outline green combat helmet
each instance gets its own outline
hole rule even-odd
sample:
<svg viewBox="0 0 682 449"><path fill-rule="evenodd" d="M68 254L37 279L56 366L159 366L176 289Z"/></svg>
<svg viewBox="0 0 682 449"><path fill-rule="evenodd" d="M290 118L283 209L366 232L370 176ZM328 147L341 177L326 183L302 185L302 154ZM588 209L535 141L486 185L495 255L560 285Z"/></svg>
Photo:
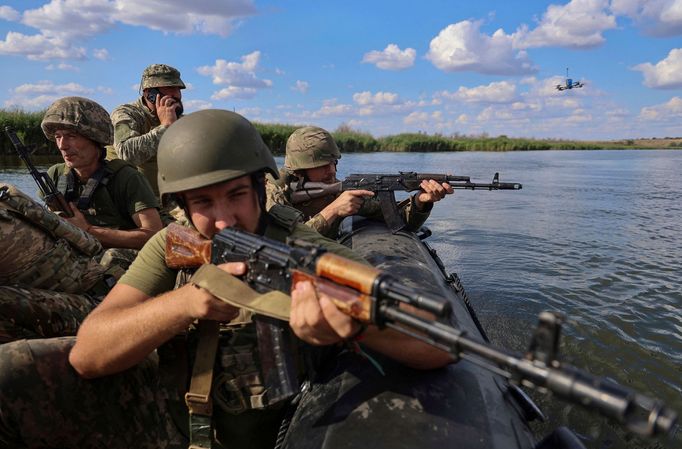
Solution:
<svg viewBox="0 0 682 449"><path fill-rule="evenodd" d="M168 195L231 180L256 172L268 172L276 178L278 177L275 160L256 129L248 120L236 113L225 110L202 110L183 117L173 124L163 135L159 144L157 157L159 190L163 201L167 200Z"/></svg>
<svg viewBox="0 0 682 449"><path fill-rule="evenodd" d="M55 141L55 131L66 129L72 130L85 137L99 144L103 147L113 143L113 126L108 112L100 105L94 101L83 97L64 97L54 102L47 110L41 123L41 127L46 137L51 141Z"/></svg>
<svg viewBox="0 0 682 449"><path fill-rule="evenodd" d="M320 167L335 162L342 157L337 146L329 132L321 128L313 126L307 126L298 129L293 132L287 141L284 165L285 169L292 171Z"/></svg>
<svg viewBox="0 0 682 449"><path fill-rule="evenodd" d="M160 87L178 87L181 89L185 89L185 85L181 79L179 70L164 64L152 64L144 69L141 81L141 89Z"/></svg>

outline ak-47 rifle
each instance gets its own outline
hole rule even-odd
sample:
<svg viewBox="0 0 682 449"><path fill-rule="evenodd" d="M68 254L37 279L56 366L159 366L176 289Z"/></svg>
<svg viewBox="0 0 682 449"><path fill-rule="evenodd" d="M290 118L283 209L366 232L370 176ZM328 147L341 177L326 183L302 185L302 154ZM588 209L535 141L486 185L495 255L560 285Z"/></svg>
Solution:
<svg viewBox="0 0 682 449"><path fill-rule="evenodd" d="M422 181L431 179L441 183L448 183L453 189L484 190L521 190L522 184L518 183L499 183L499 173L495 173L491 183L472 183L469 176L408 172L400 172L396 174L351 174L343 180L330 184L300 180L291 182L288 187L291 191L291 202L294 206L320 197L335 195L347 190L368 190L374 192L379 201L384 218L388 226L395 233L404 227L405 223L398 210L395 198L395 191L414 191L419 190Z"/></svg>
<svg viewBox="0 0 682 449"><path fill-rule="evenodd" d="M618 421L637 434L648 437L670 433L676 424L677 414L660 401L644 396L609 379L599 378L579 369L561 362L558 357L559 338L563 315L551 312L542 312L527 354L519 355L467 336L465 332L445 322L451 311L448 301L424 296L385 272L335 255L316 245L296 240L286 244L233 228L223 229L210 241L177 224L168 227L166 263L177 268L202 264L241 261L248 265L244 281L260 292L276 290L289 294L293 285L303 280L312 281L318 291L329 294L339 309L360 322L394 329L450 353L457 359L467 359L518 384L549 392L567 401L595 410ZM423 318L400 307L400 303L407 303L418 309L430 312L440 318L435 320Z"/></svg>
<svg viewBox="0 0 682 449"><path fill-rule="evenodd" d="M48 176L46 172L41 172L35 167L30 158L30 154L32 153L32 149L24 145L11 127L7 126L4 128L6 134L11 141L16 151L27 167L29 172L38 186L48 207L53 211L67 217L73 217L73 213L69 205L62 194L55 186L53 180Z"/></svg>

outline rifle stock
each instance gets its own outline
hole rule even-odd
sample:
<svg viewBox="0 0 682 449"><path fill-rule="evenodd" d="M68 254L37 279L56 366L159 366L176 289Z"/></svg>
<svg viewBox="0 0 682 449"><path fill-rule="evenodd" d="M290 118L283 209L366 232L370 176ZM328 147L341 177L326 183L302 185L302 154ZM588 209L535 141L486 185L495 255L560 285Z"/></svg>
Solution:
<svg viewBox="0 0 682 449"><path fill-rule="evenodd" d="M5 132L12 143L19 156L25 164L29 172L38 186L48 207L53 211L67 217L73 217L73 213L69 205L61 192L59 192L51 178L45 172L41 172L35 167L30 158L31 151L21 141L14 130L10 126L5 126Z"/></svg>
<svg viewBox="0 0 682 449"><path fill-rule="evenodd" d="M565 400L599 412L616 420L635 433L648 437L671 433L676 424L677 414L660 401L644 396L609 379L599 378L577 368L562 363L558 357L558 347L563 315L552 312L543 312L527 353L519 355L467 336L465 332L441 320L428 319L399 307L402 302L442 318L449 317L451 310L447 302L425 296L385 273L329 253L322 248L305 242L295 241L285 244L232 228L226 228L216 235L212 242L212 263L230 260L241 260L247 263L246 281L260 291L279 290L288 294L296 283L305 280L312 280L320 291L330 295L341 311L363 322L391 328L452 354L457 360L466 359L507 378L514 383L536 388L544 392L550 392ZM172 244L169 248L185 248ZM174 231L169 225L169 234ZM192 253L183 249L183 254ZM199 260L194 257L184 260ZM204 248L196 252L203 254Z"/></svg>

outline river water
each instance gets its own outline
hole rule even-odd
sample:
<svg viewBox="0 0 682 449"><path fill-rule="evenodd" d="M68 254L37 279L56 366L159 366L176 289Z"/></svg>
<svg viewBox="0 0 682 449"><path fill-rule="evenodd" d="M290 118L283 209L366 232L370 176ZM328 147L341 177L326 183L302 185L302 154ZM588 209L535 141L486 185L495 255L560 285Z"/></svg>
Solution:
<svg viewBox="0 0 682 449"><path fill-rule="evenodd" d="M557 310L567 314L561 349L565 361L598 375L611 377L622 384L663 400L677 412L682 414L682 298L682 151L622 150L617 151L574 151L345 154L339 165L339 177L353 173L411 171L468 175L474 182L490 182L494 173L500 171L500 181L523 183L522 191L457 191L436 205L427 223L434 235L428 239L450 270L457 272L494 344L524 352L540 311ZM590 448L681 448L680 431L674 440L645 441L626 435L618 426L580 408L564 404L540 394L533 394L550 420L536 429L541 433L562 424L573 428ZM22 169L0 169L2 181L17 183L26 193L35 191L33 181Z"/></svg>

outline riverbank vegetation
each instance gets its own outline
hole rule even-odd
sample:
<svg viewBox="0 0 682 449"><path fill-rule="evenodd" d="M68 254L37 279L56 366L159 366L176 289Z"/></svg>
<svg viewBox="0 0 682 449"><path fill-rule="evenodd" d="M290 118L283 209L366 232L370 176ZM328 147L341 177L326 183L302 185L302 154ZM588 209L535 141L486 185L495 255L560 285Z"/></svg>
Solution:
<svg viewBox="0 0 682 449"><path fill-rule="evenodd" d="M472 136L455 133L450 135L417 133L404 133L375 138L371 134L355 130L345 124L331 132L343 153L388 151L388 152L483 151L575 150L610 149L682 149L682 137L671 137L647 139L628 139L609 141L587 141L548 139L511 138L503 135L492 137L485 134ZM0 129L10 125L27 145L36 145L36 154L51 155L59 154L54 144L46 140L40 128L40 123L45 111L31 112L0 109ZM283 155L288 137L297 127L292 125L255 123L266 143L275 155ZM13 155L14 151L8 138L0 138L0 155Z"/></svg>

